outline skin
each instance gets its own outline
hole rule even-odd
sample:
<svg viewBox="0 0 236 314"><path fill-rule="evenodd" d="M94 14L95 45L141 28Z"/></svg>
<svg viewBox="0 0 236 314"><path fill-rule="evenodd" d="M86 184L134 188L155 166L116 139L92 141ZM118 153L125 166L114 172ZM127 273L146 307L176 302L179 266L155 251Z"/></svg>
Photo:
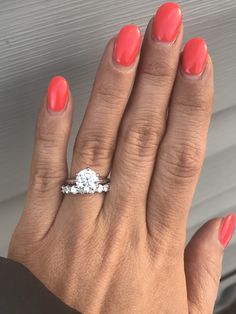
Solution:
<svg viewBox="0 0 236 314"><path fill-rule="evenodd" d="M71 92L65 111L57 113L48 111L46 96L43 102L37 123L35 145L29 188L23 214L17 226L9 248L9 258L24 264L56 295L69 305L84 313L212 313L220 279L223 248L218 239L221 218L212 219L200 229L185 248L186 226L189 211L203 161L213 101L213 67L209 55L204 73L197 77L186 76L181 70L181 50L183 31L182 26L175 43L167 44L153 40L151 34L152 19L147 28L141 52L132 66L124 67L116 63L112 58L114 38L108 43L98 70L86 113L75 142L70 174L67 170L66 153L73 112L73 104ZM77 171L88 166L105 177L112 170L110 192L105 194L83 195L62 195L59 188L68 176L74 177Z"/></svg>

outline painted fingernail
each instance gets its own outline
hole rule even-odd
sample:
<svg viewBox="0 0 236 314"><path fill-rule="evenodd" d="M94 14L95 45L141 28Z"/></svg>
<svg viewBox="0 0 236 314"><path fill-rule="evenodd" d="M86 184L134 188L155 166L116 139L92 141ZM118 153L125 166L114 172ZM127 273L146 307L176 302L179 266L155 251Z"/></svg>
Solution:
<svg viewBox="0 0 236 314"><path fill-rule="evenodd" d="M224 247L225 249L229 243L231 239L234 232L235 224L235 216L233 213L228 215L224 218L223 219L220 228L219 235L219 239L221 243Z"/></svg>
<svg viewBox="0 0 236 314"><path fill-rule="evenodd" d="M158 9L154 18L153 25L153 34L156 39L163 42L174 42L177 36L181 25L182 17L181 9L180 8L176 3L169 2L164 4Z"/></svg>
<svg viewBox="0 0 236 314"><path fill-rule="evenodd" d="M114 58L116 62L124 66L130 66L135 60L137 56L140 49L140 48L142 37L140 29L135 25L125 25L119 32L115 41L113 57Z"/></svg>
<svg viewBox="0 0 236 314"><path fill-rule="evenodd" d="M208 53L208 51L206 43L202 38L198 37L192 39L187 42L184 48L182 60L182 68L185 73L189 75L200 75L204 70L206 65Z"/></svg>
<svg viewBox="0 0 236 314"><path fill-rule="evenodd" d="M68 99L69 91L68 83L65 78L64 78L60 76L55 76L57 77L52 78L49 84L48 88L48 92L47 103L48 109L54 112L59 112L63 110L66 107Z"/></svg>

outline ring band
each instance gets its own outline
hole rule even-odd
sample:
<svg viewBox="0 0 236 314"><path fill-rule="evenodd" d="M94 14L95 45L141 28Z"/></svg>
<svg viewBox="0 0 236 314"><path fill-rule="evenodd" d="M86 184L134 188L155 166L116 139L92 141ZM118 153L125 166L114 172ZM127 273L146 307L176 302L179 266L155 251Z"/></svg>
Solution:
<svg viewBox="0 0 236 314"><path fill-rule="evenodd" d="M99 177L98 183L103 184L110 182L109 181L109 179L104 177ZM77 183L76 179L67 179L66 182L67 185L75 185Z"/></svg>
<svg viewBox="0 0 236 314"><path fill-rule="evenodd" d="M88 167L87 167L76 174L76 178L74 179L70 179L66 180L66 184L61 187L61 192L64 194L92 194L97 193L108 192L110 189L110 179L107 177L101 177L94 171Z"/></svg>

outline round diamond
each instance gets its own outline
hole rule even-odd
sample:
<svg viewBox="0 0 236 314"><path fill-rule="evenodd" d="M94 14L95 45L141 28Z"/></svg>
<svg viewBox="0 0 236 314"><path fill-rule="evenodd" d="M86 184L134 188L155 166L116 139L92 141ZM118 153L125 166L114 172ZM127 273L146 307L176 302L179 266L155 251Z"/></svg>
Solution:
<svg viewBox="0 0 236 314"><path fill-rule="evenodd" d="M71 186L70 190L72 194L77 194L78 191L76 186Z"/></svg>
<svg viewBox="0 0 236 314"><path fill-rule="evenodd" d="M103 186L103 190L104 192L108 192L109 188L109 185L108 184L104 184Z"/></svg>
<svg viewBox="0 0 236 314"><path fill-rule="evenodd" d="M69 194L70 192L70 187L68 186L62 186L61 191L62 189L62 193Z"/></svg>
<svg viewBox="0 0 236 314"><path fill-rule="evenodd" d="M76 185L81 192L86 193L93 193L97 190L98 184L99 179L95 171L94 171L89 168L87 168L77 173L76 178Z"/></svg>
<svg viewBox="0 0 236 314"><path fill-rule="evenodd" d="M98 187L97 191L100 193L103 192L103 186L100 184Z"/></svg>

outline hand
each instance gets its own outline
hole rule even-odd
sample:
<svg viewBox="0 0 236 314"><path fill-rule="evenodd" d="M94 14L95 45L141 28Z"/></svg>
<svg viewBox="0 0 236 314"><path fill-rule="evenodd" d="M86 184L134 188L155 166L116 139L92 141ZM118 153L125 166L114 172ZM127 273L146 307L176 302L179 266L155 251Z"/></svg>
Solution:
<svg viewBox="0 0 236 314"><path fill-rule="evenodd" d="M164 4L148 25L140 54L141 33L135 25L126 26L108 43L98 70L86 113L75 142L70 177L74 177L78 171L89 166L102 176L107 176L111 170L111 190L107 193L97 193L93 195L61 195L60 188L68 177L66 155L72 117L72 96L66 80L57 76L51 81L38 118L35 146L28 194L23 214L12 238L8 257L25 265L56 295L69 305L84 313L212 313L219 282L223 252L233 232L234 216L213 219L201 228L185 248L186 227L188 214L203 161L209 123L212 111L213 95L213 69L205 42L199 38L192 39L186 45L180 58L183 30L180 8L173 4Z"/></svg>

